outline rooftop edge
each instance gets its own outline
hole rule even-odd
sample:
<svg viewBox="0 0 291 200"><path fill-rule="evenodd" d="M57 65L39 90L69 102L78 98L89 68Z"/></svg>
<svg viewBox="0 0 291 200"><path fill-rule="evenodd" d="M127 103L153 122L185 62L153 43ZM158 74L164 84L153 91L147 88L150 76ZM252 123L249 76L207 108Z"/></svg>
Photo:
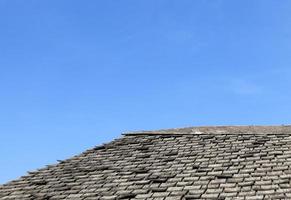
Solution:
<svg viewBox="0 0 291 200"><path fill-rule="evenodd" d="M231 125L233 126L202 126L192 127L178 128L166 129L154 130L146 131L146 130L127 132L121 134L124 135L164 135L171 134L175 135L180 134L184 135L203 134L290 134L291 136L291 125L283 125L259 126L255 125L243 126L241 125L235 126Z"/></svg>

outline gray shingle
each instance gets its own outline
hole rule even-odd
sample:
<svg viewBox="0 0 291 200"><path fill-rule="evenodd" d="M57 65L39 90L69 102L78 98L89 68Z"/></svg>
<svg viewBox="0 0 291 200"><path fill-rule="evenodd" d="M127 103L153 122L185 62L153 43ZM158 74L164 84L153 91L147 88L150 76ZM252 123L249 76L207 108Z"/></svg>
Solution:
<svg viewBox="0 0 291 200"><path fill-rule="evenodd" d="M242 127L238 126L226 126L224 127L200 127L162 130L158 131L145 131L126 134L121 138L104 145L93 148L77 156L28 174L19 179L0 186L0 199L82 199L86 200L95 199L111 200L116 199L228 199L282 199L291 198L291 126L271 126L267 127L249 126Z"/></svg>

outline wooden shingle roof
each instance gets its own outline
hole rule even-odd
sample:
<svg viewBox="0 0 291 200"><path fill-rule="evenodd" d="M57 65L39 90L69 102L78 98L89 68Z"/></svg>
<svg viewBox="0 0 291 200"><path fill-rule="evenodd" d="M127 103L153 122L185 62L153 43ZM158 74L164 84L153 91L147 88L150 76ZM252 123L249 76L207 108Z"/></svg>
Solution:
<svg viewBox="0 0 291 200"><path fill-rule="evenodd" d="M195 127L154 131L143 131L125 134L120 138L102 146L98 146L74 157L31 173L16 180L0 186L0 200L13 199L27 200L31 199L44 199L48 200L57 199L85 200L142 199L162 200L197 199L291 199L291 126L222 126L220 127Z"/></svg>

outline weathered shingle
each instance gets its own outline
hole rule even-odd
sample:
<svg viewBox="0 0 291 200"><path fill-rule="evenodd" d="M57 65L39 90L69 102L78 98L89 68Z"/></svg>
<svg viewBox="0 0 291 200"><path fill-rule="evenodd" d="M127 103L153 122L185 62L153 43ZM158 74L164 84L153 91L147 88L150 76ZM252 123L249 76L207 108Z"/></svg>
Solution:
<svg viewBox="0 0 291 200"><path fill-rule="evenodd" d="M49 200L58 199L98 199L102 200L121 199L160 199L164 200L179 199L291 199L291 126L279 126L259 127L255 126L239 127L202 127L164 130L158 131L145 131L126 134L121 138L104 145L96 147L87 151L82 154L34 172L30 172L27 176L0 186L0 199L45 199Z"/></svg>

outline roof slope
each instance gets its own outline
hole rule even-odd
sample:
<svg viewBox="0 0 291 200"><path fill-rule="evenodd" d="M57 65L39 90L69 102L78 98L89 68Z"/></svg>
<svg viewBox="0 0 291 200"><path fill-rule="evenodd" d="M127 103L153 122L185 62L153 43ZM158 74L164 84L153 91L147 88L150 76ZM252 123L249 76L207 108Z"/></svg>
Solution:
<svg viewBox="0 0 291 200"><path fill-rule="evenodd" d="M174 129L146 132L147 131L126 134L121 138L104 145L96 147L72 158L29 174L19 179L0 186L0 199L48 199L81 199L91 200L102 199L106 200L115 199L153 199L160 200L185 199L291 199L291 126L265 127L247 126L249 127L206 127Z"/></svg>

